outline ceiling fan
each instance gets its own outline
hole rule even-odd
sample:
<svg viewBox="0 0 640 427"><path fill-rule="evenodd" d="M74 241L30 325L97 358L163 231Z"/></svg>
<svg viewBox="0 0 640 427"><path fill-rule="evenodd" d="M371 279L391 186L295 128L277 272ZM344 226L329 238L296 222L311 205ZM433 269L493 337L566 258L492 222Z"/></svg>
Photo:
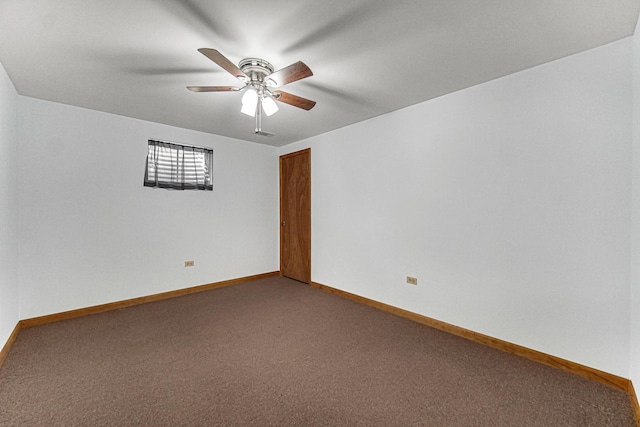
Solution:
<svg viewBox="0 0 640 427"><path fill-rule="evenodd" d="M312 72L307 65L300 61L276 71L270 63L262 59L256 58L246 58L240 61L237 66L215 49L201 48L197 50L242 82L244 86L186 86L190 90L196 92L218 92L245 91L242 100L242 113L256 117L256 129L254 133L265 136L274 136L267 132L263 132L261 128L261 119L263 111L268 117L278 111L278 107L274 101L279 101L306 110L311 110L317 102L277 89L278 87L312 76Z"/></svg>

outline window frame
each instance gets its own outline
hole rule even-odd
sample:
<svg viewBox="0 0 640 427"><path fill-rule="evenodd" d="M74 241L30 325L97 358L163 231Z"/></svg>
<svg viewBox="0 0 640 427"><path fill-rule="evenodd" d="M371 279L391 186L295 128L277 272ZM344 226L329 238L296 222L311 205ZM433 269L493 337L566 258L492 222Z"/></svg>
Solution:
<svg viewBox="0 0 640 427"><path fill-rule="evenodd" d="M213 149L210 148L164 141L149 139L145 169L144 187L160 188L178 190L196 190L213 191Z"/></svg>

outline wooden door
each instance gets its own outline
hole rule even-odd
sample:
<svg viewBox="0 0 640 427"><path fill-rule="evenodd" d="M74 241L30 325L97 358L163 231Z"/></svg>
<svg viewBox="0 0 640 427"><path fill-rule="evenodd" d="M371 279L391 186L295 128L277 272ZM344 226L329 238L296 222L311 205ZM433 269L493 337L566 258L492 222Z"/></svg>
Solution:
<svg viewBox="0 0 640 427"><path fill-rule="evenodd" d="M310 149L285 155L280 157L280 269L281 275L303 282L309 283L311 279L311 220Z"/></svg>

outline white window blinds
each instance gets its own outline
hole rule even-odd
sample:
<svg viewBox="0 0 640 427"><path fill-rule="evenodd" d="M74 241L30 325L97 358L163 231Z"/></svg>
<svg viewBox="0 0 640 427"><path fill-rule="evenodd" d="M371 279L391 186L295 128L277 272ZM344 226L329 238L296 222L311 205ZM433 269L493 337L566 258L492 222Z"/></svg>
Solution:
<svg viewBox="0 0 640 427"><path fill-rule="evenodd" d="M148 140L148 152L144 182L144 186L183 190L212 190L213 149L189 146L153 140Z"/></svg>

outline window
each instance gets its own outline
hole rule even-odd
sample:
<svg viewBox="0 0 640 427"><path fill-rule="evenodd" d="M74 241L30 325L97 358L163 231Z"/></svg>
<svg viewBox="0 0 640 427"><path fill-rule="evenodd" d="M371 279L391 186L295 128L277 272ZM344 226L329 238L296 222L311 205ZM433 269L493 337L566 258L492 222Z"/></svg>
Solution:
<svg viewBox="0 0 640 427"><path fill-rule="evenodd" d="M148 140L148 152L144 182L144 186L183 190L212 190L212 180L213 150L208 148L189 146L153 140Z"/></svg>

